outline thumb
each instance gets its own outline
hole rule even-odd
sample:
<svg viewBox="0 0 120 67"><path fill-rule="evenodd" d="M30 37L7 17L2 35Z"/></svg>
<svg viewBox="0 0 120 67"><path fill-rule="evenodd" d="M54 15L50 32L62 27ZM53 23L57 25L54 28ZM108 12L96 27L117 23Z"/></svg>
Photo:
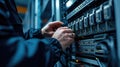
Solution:
<svg viewBox="0 0 120 67"><path fill-rule="evenodd" d="M48 33L50 36L50 37L55 33L52 31Z"/></svg>

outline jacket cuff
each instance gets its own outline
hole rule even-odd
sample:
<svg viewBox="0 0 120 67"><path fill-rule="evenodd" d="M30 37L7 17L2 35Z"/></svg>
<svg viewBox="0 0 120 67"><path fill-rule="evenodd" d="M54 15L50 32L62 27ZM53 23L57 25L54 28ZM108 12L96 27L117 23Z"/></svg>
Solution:
<svg viewBox="0 0 120 67"><path fill-rule="evenodd" d="M41 30L37 29L30 29L29 31L25 33L25 38L28 39L33 38L37 38L41 39L45 37L41 34Z"/></svg>
<svg viewBox="0 0 120 67"><path fill-rule="evenodd" d="M46 38L42 35L41 30L36 30L33 34L33 38L40 38L38 39Z"/></svg>
<svg viewBox="0 0 120 67"><path fill-rule="evenodd" d="M54 59L54 63L55 62L59 60L60 60L60 58L63 52L62 49L61 45L58 40L54 38L50 38L49 40L51 44L50 46L54 56L55 61Z"/></svg>

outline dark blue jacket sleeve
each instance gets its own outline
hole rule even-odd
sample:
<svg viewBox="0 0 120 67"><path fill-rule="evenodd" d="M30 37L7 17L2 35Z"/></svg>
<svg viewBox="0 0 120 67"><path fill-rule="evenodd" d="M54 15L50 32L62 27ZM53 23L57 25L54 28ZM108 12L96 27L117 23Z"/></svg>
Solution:
<svg viewBox="0 0 120 67"><path fill-rule="evenodd" d="M29 31L24 34L26 39L34 38L38 38L41 39L46 37L41 34L41 30L39 29L34 29L32 28L28 30Z"/></svg>
<svg viewBox="0 0 120 67"><path fill-rule="evenodd" d="M41 39L35 38L27 39L27 40L20 34L18 33L22 31L20 31L19 26L15 26L20 24L15 23L18 18L16 18L17 16L16 11L14 11L15 8L8 6L9 2L7 2L7 4L6 5L6 1L12 1L14 0L0 0L0 67L53 67L54 64L59 60L61 53L62 50L61 49L60 43L55 39L53 38L47 38Z"/></svg>

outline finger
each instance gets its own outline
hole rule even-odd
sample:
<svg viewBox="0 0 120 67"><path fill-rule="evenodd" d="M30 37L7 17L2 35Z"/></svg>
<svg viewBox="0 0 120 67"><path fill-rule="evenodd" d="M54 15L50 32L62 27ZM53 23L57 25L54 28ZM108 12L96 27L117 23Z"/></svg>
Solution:
<svg viewBox="0 0 120 67"><path fill-rule="evenodd" d="M66 29L71 29L67 27L60 27L57 29L61 30Z"/></svg>
<svg viewBox="0 0 120 67"><path fill-rule="evenodd" d="M65 38L68 39L66 40L70 42L68 43L70 43L74 42L74 38L69 37Z"/></svg>
<svg viewBox="0 0 120 67"><path fill-rule="evenodd" d="M50 22L49 25L53 27L59 27L65 23L58 21L54 21L56 22Z"/></svg>
<svg viewBox="0 0 120 67"><path fill-rule="evenodd" d="M73 33L68 33L68 35L70 38L74 38L75 36L75 34Z"/></svg>
<svg viewBox="0 0 120 67"><path fill-rule="evenodd" d="M66 37L75 38L75 34L73 33L65 33L65 35Z"/></svg>
<svg viewBox="0 0 120 67"><path fill-rule="evenodd" d="M45 32L44 34L46 37L50 37L55 33L53 31L49 32Z"/></svg>
<svg viewBox="0 0 120 67"><path fill-rule="evenodd" d="M75 41L74 40L74 38L72 38L68 37L67 39L71 42Z"/></svg>
<svg viewBox="0 0 120 67"><path fill-rule="evenodd" d="M72 33L72 37L75 38L75 33Z"/></svg>
<svg viewBox="0 0 120 67"><path fill-rule="evenodd" d="M54 33L53 31L49 32L48 34L52 36Z"/></svg>
<svg viewBox="0 0 120 67"><path fill-rule="evenodd" d="M60 27L60 29L70 29L67 27Z"/></svg>
<svg viewBox="0 0 120 67"><path fill-rule="evenodd" d="M70 40L74 40L74 37L73 39L70 33L64 33L63 36L65 40L69 41Z"/></svg>
<svg viewBox="0 0 120 67"><path fill-rule="evenodd" d="M63 33L72 33L74 32L70 29L63 29Z"/></svg>

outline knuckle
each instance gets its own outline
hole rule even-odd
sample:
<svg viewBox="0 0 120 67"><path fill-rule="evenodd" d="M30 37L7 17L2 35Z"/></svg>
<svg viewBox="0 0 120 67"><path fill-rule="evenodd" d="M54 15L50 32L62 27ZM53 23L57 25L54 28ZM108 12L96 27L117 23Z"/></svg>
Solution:
<svg viewBox="0 0 120 67"><path fill-rule="evenodd" d="M50 26L54 23L51 22L49 22L48 25Z"/></svg>
<svg viewBox="0 0 120 67"><path fill-rule="evenodd" d="M75 37L75 33L72 33L73 37Z"/></svg>
<svg viewBox="0 0 120 67"><path fill-rule="evenodd" d="M73 42L75 40L72 38L70 38L70 41Z"/></svg>
<svg viewBox="0 0 120 67"><path fill-rule="evenodd" d="M66 31L63 29L61 29L61 32L64 33Z"/></svg>
<svg viewBox="0 0 120 67"><path fill-rule="evenodd" d="M68 34L66 33L63 35L68 36Z"/></svg>
<svg viewBox="0 0 120 67"><path fill-rule="evenodd" d="M60 30L63 28L61 27L57 28Z"/></svg>

